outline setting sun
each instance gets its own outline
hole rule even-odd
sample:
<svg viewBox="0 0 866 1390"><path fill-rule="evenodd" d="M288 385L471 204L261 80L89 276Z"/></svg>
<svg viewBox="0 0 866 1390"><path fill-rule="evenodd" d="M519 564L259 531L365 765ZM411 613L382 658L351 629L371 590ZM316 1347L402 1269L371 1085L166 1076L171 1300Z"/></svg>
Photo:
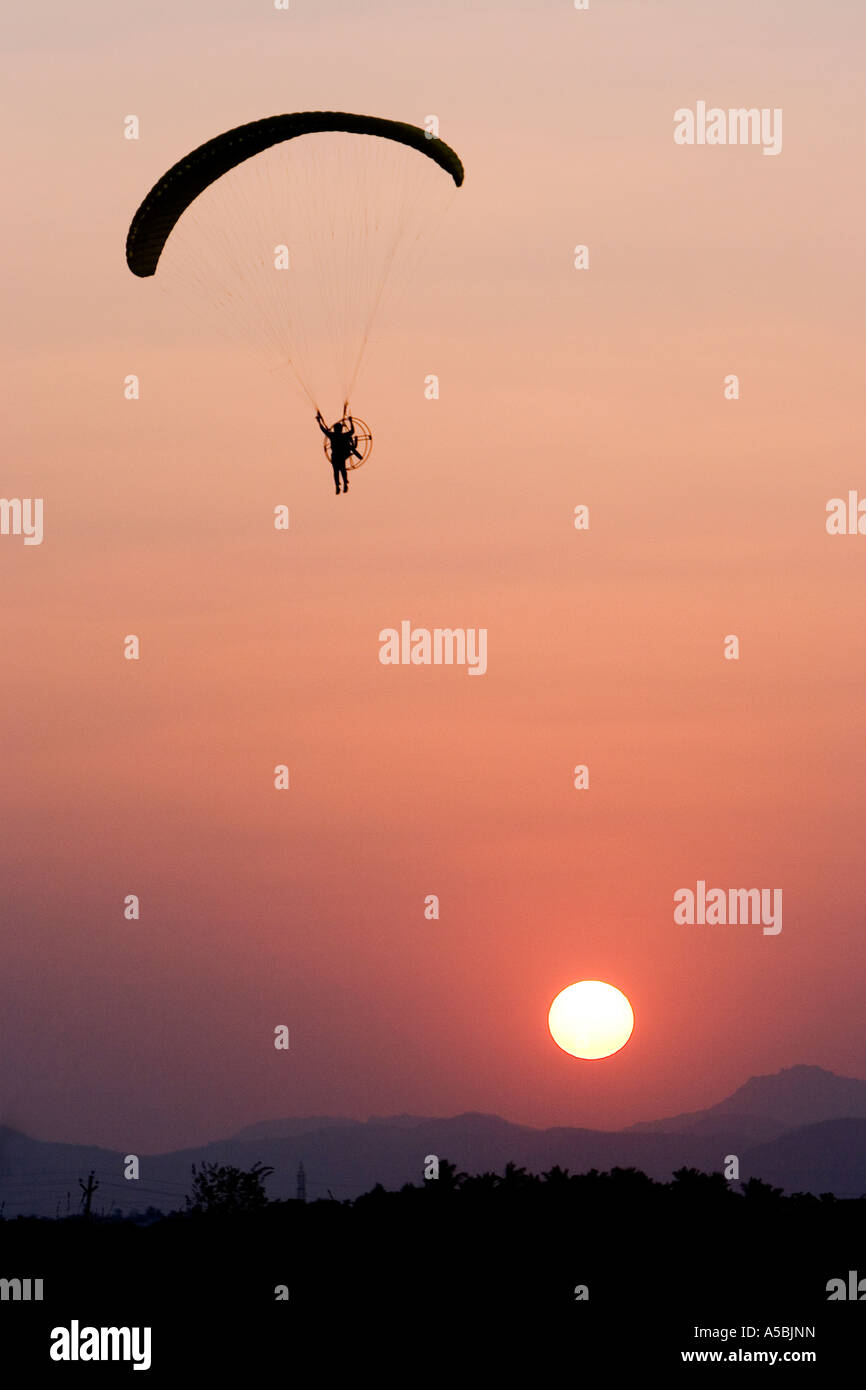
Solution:
<svg viewBox="0 0 866 1390"><path fill-rule="evenodd" d="M631 1036L634 1026L634 1013L626 996L614 986L596 980L585 980L566 987L556 996L549 1010L548 1023L551 1035L561 1049L581 1059L599 1059L610 1055L621 1049Z"/></svg>

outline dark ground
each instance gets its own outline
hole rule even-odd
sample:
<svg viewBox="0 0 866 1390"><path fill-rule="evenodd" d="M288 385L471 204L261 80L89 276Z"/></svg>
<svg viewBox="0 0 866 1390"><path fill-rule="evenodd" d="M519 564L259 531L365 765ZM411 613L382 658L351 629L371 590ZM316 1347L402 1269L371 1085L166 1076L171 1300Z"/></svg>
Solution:
<svg viewBox="0 0 866 1390"><path fill-rule="evenodd" d="M51 1329L77 1318L80 1324L153 1327L153 1364L141 1383L209 1385L218 1375L229 1384L309 1384L372 1376L378 1385L411 1385L445 1377L461 1384L535 1384L564 1366L572 1383L590 1371L614 1378L638 1371L693 1376L706 1372L683 1364L679 1353L691 1350L815 1352L814 1364L722 1365L721 1374L762 1377L784 1370L826 1385L862 1380L866 1322L866 1283L863 1302L828 1302L827 1281L855 1271L866 1280L866 1202L781 1196L760 1183L738 1194L720 1176L682 1175L670 1184L655 1183L632 1170L573 1178L553 1173L543 1181L520 1172L461 1183L445 1170L445 1180L393 1194L377 1190L353 1202L275 1202L247 1212L173 1215L145 1226L129 1221L23 1219L0 1222L0 1277L43 1277L43 1303L0 1302L1 1366L18 1361L23 1371L5 1381L10 1386L84 1380L114 1384L134 1373L130 1364L54 1363L48 1357ZM695 1327L737 1329L735 1339L695 1338ZM766 1336L775 1328L815 1327L815 1337ZM275 1286L288 1285L289 1301L275 1301ZM588 1301L575 1301L577 1285L588 1286ZM525 1355L531 1356L529 1378L517 1368ZM743 1324L758 1328L758 1336L742 1337Z"/></svg>

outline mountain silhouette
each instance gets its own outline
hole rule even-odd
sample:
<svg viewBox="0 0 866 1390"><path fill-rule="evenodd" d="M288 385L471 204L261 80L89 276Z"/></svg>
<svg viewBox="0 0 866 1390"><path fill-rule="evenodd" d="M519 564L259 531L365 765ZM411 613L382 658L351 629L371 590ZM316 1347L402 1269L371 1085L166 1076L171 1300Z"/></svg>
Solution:
<svg viewBox="0 0 866 1390"><path fill-rule="evenodd" d="M624 1132L678 1132L695 1129L711 1132L728 1127L735 1119L745 1125L749 1120L766 1129L768 1138L772 1129L778 1134L793 1128L839 1118L866 1118L866 1081L839 1076L818 1066L796 1065L774 1074L753 1077L731 1095L708 1109L681 1114L670 1118L636 1123Z"/></svg>
<svg viewBox="0 0 866 1390"><path fill-rule="evenodd" d="M271 1198L294 1198L298 1165L305 1164L308 1198L354 1198L380 1184L388 1190L421 1183L428 1154L448 1159L467 1173L500 1172L510 1162L540 1174L557 1165L574 1173L634 1167L663 1182L682 1166L719 1173L729 1153L739 1156L741 1181L756 1176L790 1191L831 1192L840 1197L860 1196L866 1189L866 1081L838 1076L816 1066L793 1066L773 1075L757 1076L708 1109L610 1131L568 1127L537 1129L476 1112L438 1119L404 1115L361 1120L328 1116L274 1119L247 1126L229 1138L200 1147L140 1157L140 1179L125 1180L123 1155L103 1148L38 1141L8 1128L0 1128L0 1196L6 1216L31 1213L51 1217L78 1209L78 1178L93 1169L100 1184L93 1210L102 1212L182 1208L193 1164L215 1162L247 1169L258 1160L275 1168L266 1188Z"/></svg>
<svg viewBox="0 0 866 1390"><path fill-rule="evenodd" d="M839 1118L794 1130L769 1143L759 1145L745 1151L743 1155L743 1167L786 1191L832 1192L838 1197L866 1197L866 1118Z"/></svg>
<svg viewBox="0 0 866 1390"><path fill-rule="evenodd" d="M278 1138L287 1138L313 1130L335 1127L350 1127L359 1125L364 1122L344 1117L319 1116L321 1117L300 1117L276 1119L259 1122L245 1127L230 1137L236 1140L252 1140Z"/></svg>

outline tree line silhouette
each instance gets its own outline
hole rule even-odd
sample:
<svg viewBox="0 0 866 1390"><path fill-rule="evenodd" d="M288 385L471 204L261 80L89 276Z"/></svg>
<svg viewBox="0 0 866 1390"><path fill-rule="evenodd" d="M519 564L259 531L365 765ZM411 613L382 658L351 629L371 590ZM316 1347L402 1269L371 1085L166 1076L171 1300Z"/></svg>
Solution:
<svg viewBox="0 0 866 1390"><path fill-rule="evenodd" d="M819 1326L828 1315L826 1282L858 1268L866 1277L866 1200L785 1192L756 1177L735 1185L719 1174L682 1167L665 1183L631 1167L573 1174L557 1165L538 1175L509 1162L502 1173L467 1174L442 1157L438 1177L389 1191L380 1184L354 1199L268 1200L266 1182L273 1170L259 1161L249 1170L207 1163L195 1168L183 1211L52 1219L19 1217L0 1222L4 1269L43 1277L56 1309L75 1317L79 1290L106 1316L155 1324L181 1357L190 1319L227 1329L253 1325L261 1338L295 1337L348 1317L412 1319L421 1315L543 1322L557 1319L586 1346L614 1337L626 1322L638 1345L668 1334L681 1340L693 1323L776 1322ZM848 1314L829 1304L839 1328Z"/></svg>

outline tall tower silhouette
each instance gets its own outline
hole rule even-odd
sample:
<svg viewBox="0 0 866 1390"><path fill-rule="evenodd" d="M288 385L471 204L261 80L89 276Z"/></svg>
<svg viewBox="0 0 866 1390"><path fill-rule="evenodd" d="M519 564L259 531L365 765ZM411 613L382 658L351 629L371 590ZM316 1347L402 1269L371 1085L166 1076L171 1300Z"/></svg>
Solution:
<svg viewBox="0 0 866 1390"><path fill-rule="evenodd" d="M306 1178L302 1160L299 1164L297 1176L297 1200L306 1202Z"/></svg>

